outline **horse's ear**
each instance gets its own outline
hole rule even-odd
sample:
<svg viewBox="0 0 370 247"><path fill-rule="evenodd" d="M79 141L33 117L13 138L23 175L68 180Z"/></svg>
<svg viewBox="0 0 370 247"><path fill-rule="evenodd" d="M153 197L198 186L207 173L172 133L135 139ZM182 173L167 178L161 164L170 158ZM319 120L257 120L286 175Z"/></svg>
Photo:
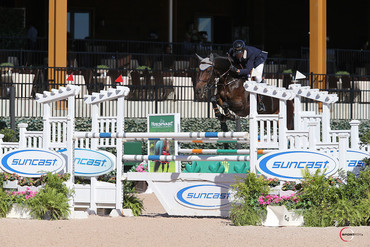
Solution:
<svg viewBox="0 0 370 247"><path fill-rule="evenodd" d="M195 54L200 61L201 61L204 59L201 57L197 54Z"/></svg>
<svg viewBox="0 0 370 247"><path fill-rule="evenodd" d="M213 53L211 53L209 59L210 57L210 61L213 62L214 61L214 57Z"/></svg>

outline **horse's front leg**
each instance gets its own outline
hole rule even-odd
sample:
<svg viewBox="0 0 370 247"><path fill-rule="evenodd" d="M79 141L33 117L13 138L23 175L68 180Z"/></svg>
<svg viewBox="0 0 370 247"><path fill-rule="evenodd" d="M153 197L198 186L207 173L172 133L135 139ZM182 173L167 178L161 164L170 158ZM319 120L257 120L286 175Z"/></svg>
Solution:
<svg viewBox="0 0 370 247"><path fill-rule="evenodd" d="M216 118L218 118L220 121L226 117L219 111L218 106L222 104L222 100L218 97L214 95L210 98L212 105Z"/></svg>
<svg viewBox="0 0 370 247"><path fill-rule="evenodd" d="M231 114L231 112L229 110L229 104L227 102L223 102L221 106L224 112L227 119L235 121L235 115Z"/></svg>

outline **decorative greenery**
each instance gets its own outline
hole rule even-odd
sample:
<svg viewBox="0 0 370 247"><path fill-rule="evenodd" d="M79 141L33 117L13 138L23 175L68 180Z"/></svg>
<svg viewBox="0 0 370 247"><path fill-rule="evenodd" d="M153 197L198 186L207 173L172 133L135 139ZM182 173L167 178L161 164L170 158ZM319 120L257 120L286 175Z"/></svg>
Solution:
<svg viewBox="0 0 370 247"><path fill-rule="evenodd" d="M64 179L68 179L68 175L62 177L57 174L48 173L46 176L43 176L42 181L46 183L32 201L30 209L32 214L38 219L50 218L52 220L65 219L69 216L70 210L68 202L72 192L63 182Z"/></svg>
<svg viewBox="0 0 370 247"><path fill-rule="evenodd" d="M268 182L266 183L271 187L275 187L279 185L280 185L280 183L279 179L275 178L270 178L268 179L264 179Z"/></svg>
<svg viewBox="0 0 370 247"><path fill-rule="evenodd" d="M148 165L145 161L141 163L131 167L132 168L128 171L130 172L148 172Z"/></svg>
<svg viewBox="0 0 370 247"><path fill-rule="evenodd" d="M97 69L108 69L110 68L106 65L97 65Z"/></svg>
<svg viewBox="0 0 370 247"><path fill-rule="evenodd" d="M236 184L232 185L232 187L236 192L235 196L236 202L232 206L230 214L230 218L234 225L261 225L262 221L266 218L266 209L264 205L260 205L258 202L259 197L263 194L268 194L270 190L268 183L262 176L258 176L254 173L248 173L245 178L239 178Z"/></svg>
<svg viewBox="0 0 370 247"><path fill-rule="evenodd" d="M295 190L295 187L297 183L294 181L288 181L284 182L281 189L283 190L281 191L294 190Z"/></svg>
<svg viewBox="0 0 370 247"><path fill-rule="evenodd" d="M141 214L144 208L143 203L144 202L135 195L135 190L133 182L125 180L123 182L123 198L124 196L123 203L123 208L127 209L131 209L133 213L133 215L138 216Z"/></svg>
<svg viewBox="0 0 370 247"><path fill-rule="evenodd" d="M284 69L282 73L291 74L293 73L292 69L286 69L285 71Z"/></svg>
<svg viewBox="0 0 370 247"><path fill-rule="evenodd" d="M6 217L6 215L10 209L11 207L11 200L8 194L6 194L3 190L1 186L0 189L0 217Z"/></svg>
<svg viewBox="0 0 370 247"><path fill-rule="evenodd" d="M18 140L16 134L17 133L13 130L9 128L5 128L0 130L0 134L3 134L4 135L3 140L3 142L17 142Z"/></svg>
<svg viewBox="0 0 370 247"><path fill-rule="evenodd" d="M267 196L261 195L258 200L259 204L259 205L270 206L280 206L285 205L288 210L295 209L296 209L298 204L299 200L295 193L294 193L289 196L281 196L281 197L277 195L265 195Z"/></svg>
<svg viewBox="0 0 370 247"><path fill-rule="evenodd" d="M3 62L5 63L1 63L0 66L1 67L14 67L14 64L7 62Z"/></svg>
<svg viewBox="0 0 370 247"><path fill-rule="evenodd" d="M350 75L350 73L346 71L337 71L336 74L338 76L346 75Z"/></svg>
<svg viewBox="0 0 370 247"><path fill-rule="evenodd" d="M364 168L366 169L360 173L360 175L357 179L354 174L349 172L338 180L333 178L325 178L324 173L319 170L312 175L306 169L304 172L304 180L302 183L302 187L297 194L300 202L300 206L304 209L303 213L305 225L308 226L324 227L338 225L336 226L359 225L369 225L370 210L369 206L370 202L370 172L368 168ZM340 182L345 181L345 183Z"/></svg>

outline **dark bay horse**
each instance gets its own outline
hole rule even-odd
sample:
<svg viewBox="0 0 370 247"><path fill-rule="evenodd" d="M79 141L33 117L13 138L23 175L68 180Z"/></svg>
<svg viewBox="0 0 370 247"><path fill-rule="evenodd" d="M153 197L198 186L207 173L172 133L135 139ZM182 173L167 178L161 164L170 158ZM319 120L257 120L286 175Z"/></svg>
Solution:
<svg viewBox="0 0 370 247"><path fill-rule="evenodd" d="M216 94L211 97L212 105L216 116L221 122L221 127L222 131L227 131L226 120L235 120L235 116L230 111L230 110L238 116L245 117L249 115L250 111L250 100L249 93L244 89L243 85L246 79L238 79L229 69L231 62L228 57L224 57L211 54L209 58L202 58L198 56L200 60L200 71L197 78L196 87L195 91L197 98L206 98L209 90L217 89ZM266 109L258 114L275 114L279 112L279 100L268 96L263 96L262 99ZM287 129L293 129L294 125L293 119L294 109L293 101L287 101ZM218 110L218 104L224 110L224 115Z"/></svg>

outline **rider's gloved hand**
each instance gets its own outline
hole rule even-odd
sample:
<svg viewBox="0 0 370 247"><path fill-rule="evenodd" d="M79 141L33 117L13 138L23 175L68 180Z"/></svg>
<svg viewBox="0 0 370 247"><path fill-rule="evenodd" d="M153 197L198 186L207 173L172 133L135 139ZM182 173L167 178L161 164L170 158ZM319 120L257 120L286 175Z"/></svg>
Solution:
<svg viewBox="0 0 370 247"><path fill-rule="evenodd" d="M229 69L231 72L238 73L238 69L233 65L230 65Z"/></svg>

